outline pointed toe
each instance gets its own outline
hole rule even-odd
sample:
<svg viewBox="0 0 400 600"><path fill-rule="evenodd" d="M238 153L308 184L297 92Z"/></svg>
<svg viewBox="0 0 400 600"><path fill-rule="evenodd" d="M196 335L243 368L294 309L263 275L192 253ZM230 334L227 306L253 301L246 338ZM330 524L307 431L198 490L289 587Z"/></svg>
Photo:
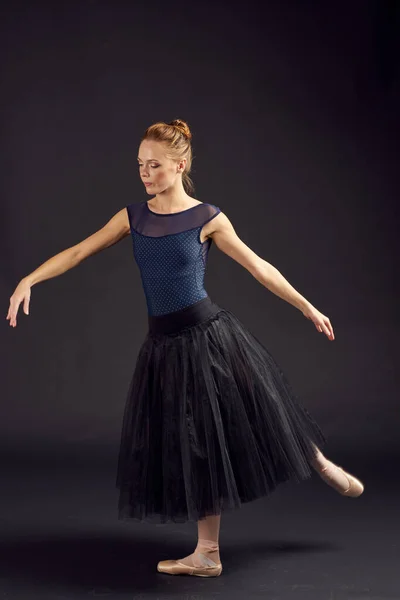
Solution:
<svg viewBox="0 0 400 600"><path fill-rule="evenodd" d="M360 496L364 490L364 486L362 482L354 476L343 469L340 465L336 465L332 461L328 461L328 465L318 471L319 475L326 483L332 487L342 495L348 497L352 497L354 498ZM347 484L345 488L335 475L335 469L339 470L344 475L347 480Z"/></svg>
<svg viewBox="0 0 400 600"><path fill-rule="evenodd" d="M160 572L166 573L170 573L176 565L178 561L172 560L164 560L158 562L157 569Z"/></svg>
<svg viewBox="0 0 400 600"><path fill-rule="evenodd" d="M349 482L349 488L342 492L342 495L350 497L357 497L362 494L364 490L364 486L362 482L358 479L349 473L344 471L342 467L338 467L347 478Z"/></svg>

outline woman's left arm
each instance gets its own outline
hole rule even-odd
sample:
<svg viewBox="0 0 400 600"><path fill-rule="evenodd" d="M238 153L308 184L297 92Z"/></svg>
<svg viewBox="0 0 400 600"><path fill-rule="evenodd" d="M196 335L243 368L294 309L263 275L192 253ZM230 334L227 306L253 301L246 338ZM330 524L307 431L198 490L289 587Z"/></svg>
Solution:
<svg viewBox="0 0 400 600"><path fill-rule="evenodd" d="M220 213L206 225L211 227L207 235L212 238L218 248L245 268L264 286L276 295L299 309L303 315L314 323L318 331L325 333L331 341L335 340L333 329L329 319L314 307L308 300L298 293L275 267L260 257L245 244L237 235L231 222L224 213Z"/></svg>

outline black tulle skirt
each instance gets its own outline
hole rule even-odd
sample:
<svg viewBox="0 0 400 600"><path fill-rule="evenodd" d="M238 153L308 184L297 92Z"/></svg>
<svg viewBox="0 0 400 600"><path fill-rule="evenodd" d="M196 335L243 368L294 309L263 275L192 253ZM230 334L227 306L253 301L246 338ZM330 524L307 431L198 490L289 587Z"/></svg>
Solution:
<svg viewBox="0 0 400 600"><path fill-rule="evenodd" d="M116 485L119 490L118 518L122 520L137 520L157 523L195 521L206 516L238 508L244 503L269 495L280 483L290 480L299 481L311 478L312 470L310 463L316 452L314 444L321 449L327 442L319 426L294 394L286 377L270 353L233 313L217 305L208 297L182 310L164 315L148 317L149 329L139 351L126 402L123 419L117 471Z"/></svg>

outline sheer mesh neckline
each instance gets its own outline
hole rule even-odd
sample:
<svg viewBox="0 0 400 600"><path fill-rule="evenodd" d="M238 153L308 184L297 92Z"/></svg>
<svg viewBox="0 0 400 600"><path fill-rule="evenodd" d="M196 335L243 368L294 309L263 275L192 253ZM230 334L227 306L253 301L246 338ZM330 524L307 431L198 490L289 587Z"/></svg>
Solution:
<svg viewBox="0 0 400 600"><path fill-rule="evenodd" d="M180 211L172 213L158 213L150 209L146 200L145 202L145 206L150 213L159 216L169 216L181 214L185 212L189 211L197 207L206 204L202 202L198 204L182 211Z"/></svg>

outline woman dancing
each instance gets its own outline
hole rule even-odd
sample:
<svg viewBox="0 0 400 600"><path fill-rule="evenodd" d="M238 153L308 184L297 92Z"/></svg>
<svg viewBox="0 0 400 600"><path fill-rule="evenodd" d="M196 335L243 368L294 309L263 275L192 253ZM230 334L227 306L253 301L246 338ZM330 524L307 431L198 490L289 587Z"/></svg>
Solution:
<svg viewBox="0 0 400 600"><path fill-rule="evenodd" d="M330 320L294 289L276 268L261 258L240 240L227 216L216 205L199 201L190 195L194 188L189 176L192 161L191 134L188 124L179 119L169 123L158 122L148 127L141 140L138 157L139 173L150 199L130 204L115 214L105 226L89 237L51 258L21 280L11 297L7 318L11 326L16 327L19 304L28 316L32 285L68 271L90 256L131 235L134 257L139 267L148 310L148 331L139 351L126 400L122 426L116 481L119 490L118 519L156 522L197 521L198 539L193 554L177 560L162 560L157 564L158 571L170 574L187 574L207 577L220 575L223 570L218 548L221 512L239 508L242 504L270 494L280 483L290 480L300 481L311 477L312 467L325 482L348 498L362 495L364 487L360 481L326 458L321 451L327 440L316 422L295 395L283 371L266 348L233 313L212 301L204 287L204 278L208 253L212 243L250 272L263 286L301 311L331 342L335 338Z"/></svg>

